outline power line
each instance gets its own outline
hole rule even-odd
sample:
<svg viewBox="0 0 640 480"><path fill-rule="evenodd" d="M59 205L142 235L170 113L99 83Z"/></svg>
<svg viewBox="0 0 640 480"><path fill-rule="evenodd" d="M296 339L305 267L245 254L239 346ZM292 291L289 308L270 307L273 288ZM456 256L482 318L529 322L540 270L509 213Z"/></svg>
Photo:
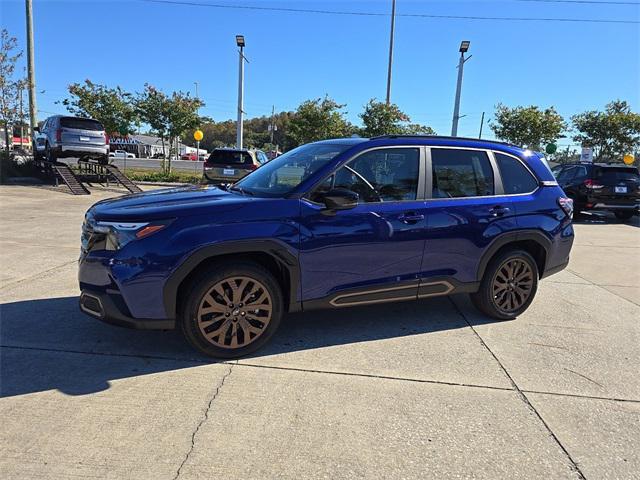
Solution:
<svg viewBox="0 0 640 480"><path fill-rule="evenodd" d="M150 3L167 4L225 9L255 10L258 11L274 11L290 13L303 13L352 16L389 17L389 13L373 12L361 12L329 10L307 9L276 7L267 7L243 5L229 5L206 3L184 0L139 0ZM401 17L445 19L497 21L534 21L557 22L582 23L623 24L640 24L640 21L634 20L600 19L571 18L551 17L500 17L478 16L448 15L405 13L397 13L396 16Z"/></svg>
<svg viewBox="0 0 640 480"><path fill-rule="evenodd" d="M577 4L589 4L612 5L639 6L640 6L640 3L636 2L626 1L595 0L594 0L511 0L518 2L541 3L554 3Z"/></svg>

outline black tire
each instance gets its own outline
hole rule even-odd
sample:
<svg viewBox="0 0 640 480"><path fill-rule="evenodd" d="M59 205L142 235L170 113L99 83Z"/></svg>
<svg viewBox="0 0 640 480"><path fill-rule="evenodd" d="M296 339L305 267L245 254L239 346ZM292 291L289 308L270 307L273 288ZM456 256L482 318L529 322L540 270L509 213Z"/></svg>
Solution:
<svg viewBox="0 0 640 480"><path fill-rule="evenodd" d="M489 317L500 320L514 319L528 308L536 295L539 275L537 265L532 256L527 251L514 249L505 251L492 259L486 269L478 292L469 295L476 308ZM513 261L516 266L521 266L522 270L516 270L516 274L507 282L500 282L504 275L505 269L509 264ZM518 278L518 271L529 271L530 283L517 281L514 283L513 278ZM512 309L500 304L504 299L504 294L513 299L511 303ZM507 290L499 290L498 295L494 294L497 287L506 284ZM527 294L526 299L521 292L526 290Z"/></svg>
<svg viewBox="0 0 640 480"><path fill-rule="evenodd" d="M284 301L280 285L269 271L256 263L243 261L234 263L228 262L217 264L206 272L193 279L184 291L186 296L177 300L181 306L179 320L184 336L193 347L205 355L217 358L237 358L253 353L267 343L280 325L284 310ZM243 284L232 279L239 277L250 280L243 290L249 294L255 288L268 295L268 303L261 304L266 308L270 304L271 316L267 323L261 322L262 318L258 318L258 309L252 311L246 310L247 305L239 303L227 305L222 302L235 300L233 292L224 286L220 287L225 292L226 298L212 290L215 286L231 281L237 286ZM203 310L224 308L229 310L225 313L217 313L203 314ZM224 330L220 335L208 339L204 334ZM250 328L262 330L259 334L247 333ZM213 303L204 298L209 294L214 296L208 297L219 301ZM234 337L236 344L242 340L243 345L233 347ZM256 301L255 297L248 296L248 300ZM259 314L264 316L265 312L261 309ZM259 300L263 297L262 293L255 293L260 296ZM245 335L250 337L246 344ZM225 284L230 287L230 283Z"/></svg>
<svg viewBox="0 0 640 480"><path fill-rule="evenodd" d="M632 218L635 212L633 211L621 210L623 211L614 211L614 214L618 220L628 220Z"/></svg>
<svg viewBox="0 0 640 480"><path fill-rule="evenodd" d="M56 155L50 147L48 143L45 148L45 161L52 163L56 163L57 159Z"/></svg>
<svg viewBox="0 0 640 480"><path fill-rule="evenodd" d="M104 155L99 158L98 163L101 165L108 165L109 163L109 159L108 155Z"/></svg>

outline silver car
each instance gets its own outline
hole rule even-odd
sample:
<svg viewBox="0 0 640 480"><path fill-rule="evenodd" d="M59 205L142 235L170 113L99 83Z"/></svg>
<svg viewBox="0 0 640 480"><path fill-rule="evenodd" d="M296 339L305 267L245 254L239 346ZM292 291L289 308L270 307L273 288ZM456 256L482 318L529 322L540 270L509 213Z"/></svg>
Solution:
<svg viewBox="0 0 640 480"><path fill-rule="evenodd" d="M41 127L34 129L33 146L36 157L53 163L59 158L74 157L88 159L94 159L102 163L108 163L109 159L108 154L109 150L108 139L103 125L95 119L57 115L48 118Z"/></svg>

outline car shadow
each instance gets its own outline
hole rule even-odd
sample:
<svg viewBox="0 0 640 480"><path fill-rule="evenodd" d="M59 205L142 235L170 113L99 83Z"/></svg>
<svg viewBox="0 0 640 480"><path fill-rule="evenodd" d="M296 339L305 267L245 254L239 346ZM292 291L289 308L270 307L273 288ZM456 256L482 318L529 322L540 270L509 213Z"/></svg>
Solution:
<svg viewBox="0 0 640 480"><path fill-rule="evenodd" d="M634 215L631 219L625 220L621 220L615 217L614 213L603 211L591 211L589 212L584 212L574 213L573 223L579 225L599 225L622 224L632 226L637 228L640 227L640 215Z"/></svg>
<svg viewBox="0 0 640 480"><path fill-rule="evenodd" d="M14 302L0 305L0 398L56 389L68 395L84 395L108 389L111 381L132 377L182 369L217 362L194 351L185 341L179 331L138 331L107 325L80 312L77 297L64 297ZM466 322L447 298L435 298L420 301L294 314L285 317L280 328L267 345L248 358L265 357L284 353L429 333L467 327Z"/></svg>

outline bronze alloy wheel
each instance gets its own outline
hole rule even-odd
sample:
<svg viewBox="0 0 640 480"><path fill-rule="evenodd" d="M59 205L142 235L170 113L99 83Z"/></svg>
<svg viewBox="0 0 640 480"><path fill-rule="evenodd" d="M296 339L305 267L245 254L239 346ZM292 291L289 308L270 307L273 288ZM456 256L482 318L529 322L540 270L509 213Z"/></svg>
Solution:
<svg viewBox="0 0 640 480"><path fill-rule="evenodd" d="M534 273L529 264L521 259L515 258L510 258L498 267L492 281L492 295L493 301L498 309L507 314L517 311L524 305L532 294L534 282Z"/></svg>
<svg viewBox="0 0 640 480"><path fill-rule="evenodd" d="M255 279L244 276L233 276L219 281L205 293L199 304L196 317L198 326L202 334L208 342L217 347L228 349L237 349L251 344L262 335L267 328L272 318L273 310L273 301L265 285Z"/></svg>

